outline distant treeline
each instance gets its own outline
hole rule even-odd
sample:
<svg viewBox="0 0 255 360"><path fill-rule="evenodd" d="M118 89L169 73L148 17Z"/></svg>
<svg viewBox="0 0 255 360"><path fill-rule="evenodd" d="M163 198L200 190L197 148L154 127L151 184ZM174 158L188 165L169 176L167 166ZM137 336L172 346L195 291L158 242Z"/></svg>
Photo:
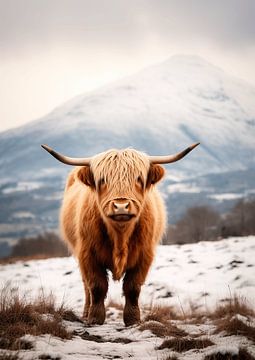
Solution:
<svg viewBox="0 0 255 360"><path fill-rule="evenodd" d="M52 232L46 232L36 236L27 238L25 237L20 239L17 244L12 247L12 251L10 256L10 258L23 257L60 257L67 256L70 254L65 244L59 237L56 233Z"/></svg>
<svg viewBox="0 0 255 360"><path fill-rule="evenodd" d="M174 225L169 225L166 235L163 240L163 244L176 244L195 243L201 241L211 241L232 236L245 236L255 234L255 200L251 201L246 201L242 200L237 203L229 213L221 215L212 208L207 206L201 206L189 208L181 219ZM65 244L55 232L46 232L37 236L26 238L21 238L12 248L11 255L7 258L20 258L57 257L68 256L70 253Z"/></svg>
<svg viewBox="0 0 255 360"><path fill-rule="evenodd" d="M174 225L169 225L167 233L163 240L163 244L174 244L195 243L201 241L211 241L232 236L240 236L255 235L255 200L248 201L240 200L227 214L221 215L212 208L207 206L201 206L189 208L181 219Z"/></svg>

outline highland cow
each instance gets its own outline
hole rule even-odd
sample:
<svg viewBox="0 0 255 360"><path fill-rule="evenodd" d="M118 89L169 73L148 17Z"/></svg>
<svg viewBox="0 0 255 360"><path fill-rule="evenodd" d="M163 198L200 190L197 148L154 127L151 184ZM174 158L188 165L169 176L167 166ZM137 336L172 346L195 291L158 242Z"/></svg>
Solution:
<svg viewBox="0 0 255 360"><path fill-rule="evenodd" d="M123 291L125 298L123 318L126 326L134 324L140 321L140 312L138 303L141 287L144 283L149 269L153 260L155 248L164 233L166 222L166 213L163 201L155 185L160 181L164 174L164 169L159 164L174 162L181 159L199 144L195 144L178 154L166 156L148 156L133 149L117 150L110 150L90 158L70 158L57 153L46 145L42 145L48 152L60 161L64 163L77 166L70 174L67 180L60 217L61 228L64 237L78 260L85 291L85 303L83 317L91 324L103 324L105 319L105 307L104 302L108 289L108 269L112 272L114 280L120 280L123 276Z"/></svg>

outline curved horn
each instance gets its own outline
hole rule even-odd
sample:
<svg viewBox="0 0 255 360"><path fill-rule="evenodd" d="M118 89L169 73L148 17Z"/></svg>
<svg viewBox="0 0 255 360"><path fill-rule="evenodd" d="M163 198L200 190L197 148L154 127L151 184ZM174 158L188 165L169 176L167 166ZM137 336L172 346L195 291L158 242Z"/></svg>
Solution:
<svg viewBox="0 0 255 360"><path fill-rule="evenodd" d="M91 158L74 158L65 156L59 153L58 153L48 146L46 145L41 145L43 149L44 148L47 151L54 157L61 162L65 164L71 165L82 166L89 166Z"/></svg>
<svg viewBox="0 0 255 360"><path fill-rule="evenodd" d="M149 156L149 159L151 163L158 164L165 164L175 162L181 159L185 156L197 146L201 143L198 142L190 146L184 150L178 153L173 155L161 156Z"/></svg>

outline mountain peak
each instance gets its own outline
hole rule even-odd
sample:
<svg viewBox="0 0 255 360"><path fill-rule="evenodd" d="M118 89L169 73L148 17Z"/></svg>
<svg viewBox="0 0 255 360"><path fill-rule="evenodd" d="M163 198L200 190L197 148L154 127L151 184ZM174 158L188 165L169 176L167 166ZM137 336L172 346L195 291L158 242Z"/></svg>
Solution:
<svg viewBox="0 0 255 360"><path fill-rule="evenodd" d="M26 162L25 168L35 171L45 167L56 168L56 163L39 150L39 144L45 143L72 156L89 156L113 147L118 148L133 147L151 154L166 154L177 151L194 142L201 141L204 145L186 161L181 162L175 167L188 174L191 169L196 168L197 174L249 167L253 164L255 117L255 89L229 76L199 56L187 55L176 55L162 63L148 68L134 75L93 92L82 95L73 99L56 109L46 117L18 129L0 135L0 152L4 153L7 147L9 159L5 161L5 171L15 172L18 167L22 172L20 161ZM237 145L241 150L233 157Z"/></svg>

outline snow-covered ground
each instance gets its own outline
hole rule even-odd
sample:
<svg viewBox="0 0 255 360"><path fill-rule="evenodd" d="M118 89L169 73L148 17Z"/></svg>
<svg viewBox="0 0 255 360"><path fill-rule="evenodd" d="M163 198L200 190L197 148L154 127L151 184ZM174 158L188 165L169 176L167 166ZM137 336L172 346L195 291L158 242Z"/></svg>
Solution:
<svg viewBox="0 0 255 360"><path fill-rule="evenodd" d="M164 246L159 246L156 254L155 260L142 291L140 304L143 309L145 305L158 304L175 305L177 312L188 311L191 304L199 305L201 310L205 310L236 296L246 299L249 305L254 308L255 303L255 236L234 238L213 242L203 242L195 244ZM125 328L121 316L121 311L114 308L108 308L106 323L101 326L94 326L87 329L90 334L102 336L105 342L86 341L77 336L73 340L65 341L45 335L37 338L36 343L36 350L28 352L22 350L25 359L29 359L33 356L43 353L49 353L53 356L59 356L63 359L112 359L116 358L127 359L163 359L166 354L170 354L169 350L155 350L163 341L147 330L142 332L136 327ZM0 284L4 285L9 281L12 287L17 287L28 296L34 296L41 287L46 293L52 291L59 302L63 302L81 316L84 299L82 283L77 262L73 257L21 262L0 267ZM255 355L255 349L246 338L233 336L227 338L217 335L213 335L213 326L202 324L203 330L215 344L205 349L198 351L191 350L182 354L181 359L203 359L206 353L228 347L233 353L239 345L248 347ZM110 275L110 285L107 301L112 300L118 303L123 303L121 292L121 282L113 282ZM84 325L77 323L67 325L75 327L77 332L84 332ZM113 340L121 337L131 339L130 343L113 342ZM186 325L185 329L192 333L192 326Z"/></svg>

